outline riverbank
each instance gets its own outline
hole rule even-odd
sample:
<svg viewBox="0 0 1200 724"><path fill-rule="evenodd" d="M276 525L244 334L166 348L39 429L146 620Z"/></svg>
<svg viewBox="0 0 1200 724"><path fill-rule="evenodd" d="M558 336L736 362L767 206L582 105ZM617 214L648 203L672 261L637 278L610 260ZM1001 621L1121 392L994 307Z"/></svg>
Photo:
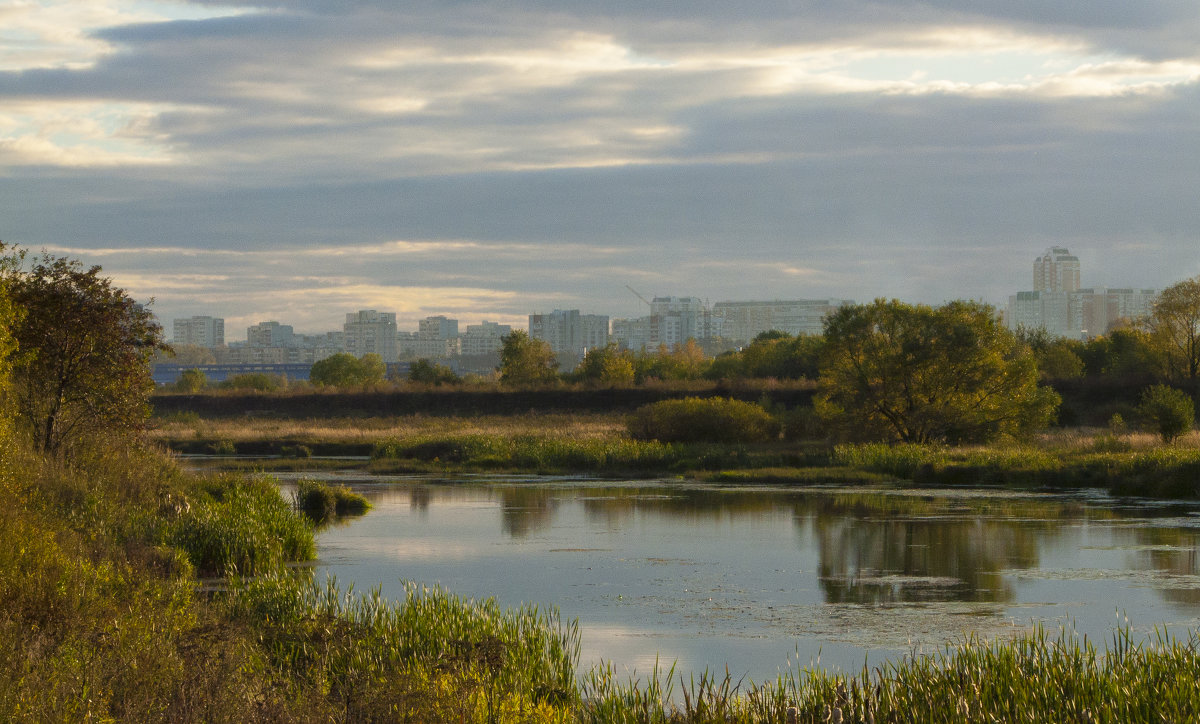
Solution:
<svg viewBox="0 0 1200 724"><path fill-rule="evenodd" d="M1102 429L1070 429L1051 431L1019 444L958 447L872 444L831 446L817 439L754 444L670 443L631 440L625 430L625 416L612 413L435 417L419 415L373 418L305 419L203 419L196 415L158 419L151 437L177 453L226 456L220 465L233 470L292 470L319 467L361 469L376 473L492 472L539 474L584 474L613 477L678 477L727 483L828 484L856 485L889 482L919 486L1001 486L1021 489L1099 487L1120 495L1183 499L1200 498L1200 433L1195 432L1168 446L1150 434Z"/></svg>

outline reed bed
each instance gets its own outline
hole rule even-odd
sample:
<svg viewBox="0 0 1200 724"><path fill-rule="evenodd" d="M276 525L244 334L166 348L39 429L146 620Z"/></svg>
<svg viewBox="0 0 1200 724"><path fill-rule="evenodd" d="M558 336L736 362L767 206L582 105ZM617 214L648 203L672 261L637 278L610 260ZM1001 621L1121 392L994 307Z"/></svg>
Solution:
<svg viewBox="0 0 1200 724"><path fill-rule="evenodd" d="M1061 488L1094 487L1106 488L1117 494L1151 497L1184 498L1200 497L1200 448L1187 446L1168 446L1114 451L1084 447L1057 450L1031 446L955 448L927 445L889 445L877 443L835 446L831 460L834 465L886 474L921 485L994 485Z"/></svg>
<svg viewBox="0 0 1200 724"><path fill-rule="evenodd" d="M158 541L183 551L200 574L210 576L255 575L276 569L286 562L312 560L317 553L311 527L295 514L280 494L274 480L260 476L239 476L225 475L206 481L196 489L193 501L167 511L156 519Z"/></svg>
<svg viewBox="0 0 1200 724"><path fill-rule="evenodd" d="M340 590L332 579L320 586L309 578L283 573L237 583L230 590L224 605L232 618L258 628L271 666L299 685L323 689L350 721L567 722L578 701L575 667L579 654L579 632L576 624L561 622L556 610L532 607L504 610L492 599L464 599L440 589L407 584L404 602L388 602L376 590L366 595Z"/></svg>
<svg viewBox="0 0 1200 724"><path fill-rule="evenodd" d="M344 485L332 485L319 481L308 479L299 480L294 498L294 506L316 524L320 524L337 517L363 515L372 507L369 501L363 496L352 491Z"/></svg>
<svg viewBox="0 0 1200 724"><path fill-rule="evenodd" d="M678 469L688 460L690 449L682 445L649 441L636 441L625 438L603 439L573 438L565 436L476 434L462 434L451 436L420 436L379 442L371 456L376 461L410 460L449 464L478 469L518 469L539 472L575 471L580 472L634 471L657 471Z"/></svg>
<svg viewBox="0 0 1200 724"><path fill-rule="evenodd" d="M675 686L672 670L661 676L657 669L644 681L618 681L609 667L594 670L584 677L580 722L647 722L653 724L775 724L794 720L801 723L964 722L1126 722L1195 721L1200 714L1200 658L1196 633L1181 641L1161 634L1139 643L1128 626L1116 631L1107 647L1097 647L1090 641L1067 630L1052 638L1041 628L1014 640L991 642L970 638L931 656L913 656L850 676L813 667L782 675L776 681L758 685L708 673Z"/></svg>

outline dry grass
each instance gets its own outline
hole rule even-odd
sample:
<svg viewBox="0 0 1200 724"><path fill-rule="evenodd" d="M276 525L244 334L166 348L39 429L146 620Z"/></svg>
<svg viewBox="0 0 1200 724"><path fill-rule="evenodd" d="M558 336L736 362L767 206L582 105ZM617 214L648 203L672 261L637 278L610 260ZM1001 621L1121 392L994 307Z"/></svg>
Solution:
<svg viewBox="0 0 1200 724"><path fill-rule="evenodd" d="M532 435L595 440L622 437L626 431L624 415L610 413L596 414L556 414L495 415L462 417L435 417L419 415L382 418L327 418L294 420L265 418L156 420L150 437L162 441L198 438L229 440L236 443L256 440L305 441L315 440L340 443L373 443L385 440L434 435Z"/></svg>
<svg viewBox="0 0 1200 724"><path fill-rule="evenodd" d="M1042 449L1065 452L1084 452L1094 450L1096 446L1114 442L1127 447L1132 451L1146 451L1162 447L1161 437L1154 433L1138 431L1112 432L1105 428L1080 427L1050 430L1038 435L1035 440L1036 446ZM1185 449L1200 449L1200 430L1194 430L1177 439L1170 447Z"/></svg>

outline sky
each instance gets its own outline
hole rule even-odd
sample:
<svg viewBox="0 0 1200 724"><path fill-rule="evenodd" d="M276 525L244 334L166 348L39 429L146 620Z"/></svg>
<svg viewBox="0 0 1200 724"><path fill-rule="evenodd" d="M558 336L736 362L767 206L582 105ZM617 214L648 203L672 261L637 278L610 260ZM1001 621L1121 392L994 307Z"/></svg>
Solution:
<svg viewBox="0 0 1200 724"><path fill-rule="evenodd" d="M1200 8L1196 0L927 0L772 0L661 2L642 0L311 0L223 2L0 0L0 240L97 265L164 321L198 314L225 317L228 340L258 321L278 320L306 333L338 329L346 313L365 308L396 312L401 330L436 314L524 326L528 314L564 307L624 318L648 313L635 294L725 300L883 297L932 304L965 297L1002 305L1010 294L1032 287L1032 260L1053 244L1066 246L1080 258L1084 286L1159 288L1200 274Z"/></svg>

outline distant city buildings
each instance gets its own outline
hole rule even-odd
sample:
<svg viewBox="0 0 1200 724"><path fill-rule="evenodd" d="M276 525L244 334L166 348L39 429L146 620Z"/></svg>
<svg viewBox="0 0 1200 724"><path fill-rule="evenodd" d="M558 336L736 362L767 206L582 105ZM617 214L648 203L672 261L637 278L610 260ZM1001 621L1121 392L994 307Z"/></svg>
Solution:
<svg viewBox="0 0 1200 724"><path fill-rule="evenodd" d="M221 347L225 344L224 333L224 319L207 316L194 316L186 319L174 319L173 324L173 330L172 343L176 345L191 345L209 348Z"/></svg>
<svg viewBox="0 0 1200 724"><path fill-rule="evenodd" d="M283 325L276 321L266 321L247 328L247 346L252 347L293 347L294 333L293 326Z"/></svg>
<svg viewBox="0 0 1200 724"><path fill-rule="evenodd" d="M458 329L458 320L440 316L426 318L419 321L417 333L399 332L397 341L399 357L403 359L441 359L460 355L460 347Z"/></svg>
<svg viewBox="0 0 1200 724"><path fill-rule="evenodd" d="M504 337L512 332L511 326L487 321L483 321L478 325L468 325L460 338L461 347L460 352L463 356L479 356L497 354L502 350Z"/></svg>
<svg viewBox="0 0 1200 724"><path fill-rule="evenodd" d="M825 316L841 307L853 304L852 300L832 299L813 299L758 301L726 301L714 303L712 313L722 320L722 337L740 342L748 342L761 333L774 330L793 335L807 334L818 335L823 333Z"/></svg>
<svg viewBox="0 0 1200 724"><path fill-rule="evenodd" d="M529 334L531 338L545 340L562 362L581 358L588 349L607 346L609 339L609 317L604 315L583 314L577 309L571 310L556 310L548 314L529 314Z"/></svg>
<svg viewBox="0 0 1200 724"><path fill-rule="evenodd" d="M664 344L669 348L683 344L689 339L705 341L722 337L723 319L715 314L697 297L655 297L649 304L651 315L637 318L612 320L612 338L623 348L634 350L653 350Z"/></svg>
<svg viewBox="0 0 1200 724"><path fill-rule="evenodd" d="M346 314L342 330L315 334L296 334L292 326L273 319L247 327L246 340L226 344L223 319L205 315L173 320L173 344L209 348L218 365L309 365L341 351L355 356L377 353L390 365L398 360L437 359L459 372L491 373L498 365L504 337L512 332L512 326L486 321L460 329L459 320L442 315L421 318L415 331L398 331L396 314L368 309ZM625 349L653 351L664 345L670 349L694 339L712 350L747 344L762 332L779 331L791 335L823 333L826 315L854 301L834 298L750 301L721 301L711 306L697 296L655 296L650 302L638 295L648 307L646 316L616 319L569 309L528 315L529 336L546 341L567 370L590 349L606 346L612 340ZM1150 289L1081 287L1081 261L1066 248L1055 245L1033 260L1033 289L1010 296L1004 316L1009 328L1045 329L1051 335L1079 339L1104 334L1117 322L1142 320L1152 312L1158 291Z"/></svg>
<svg viewBox="0 0 1200 724"><path fill-rule="evenodd" d="M1042 329L1053 336L1081 339L1102 335L1120 321L1136 322L1151 314L1158 290L1123 288L1080 288L1080 261L1064 247L1052 247L1034 261L1033 272L1034 291L1021 291L1009 298L1005 316L1007 326L1011 329Z"/></svg>
<svg viewBox="0 0 1200 724"><path fill-rule="evenodd" d="M361 310L354 313L348 313L343 327L343 347L344 351L357 357L361 357L367 354L378 354L386 364L398 360L397 341L397 327L395 314L373 310Z"/></svg>
<svg viewBox="0 0 1200 724"><path fill-rule="evenodd" d="M1072 292L1080 289L1080 263L1078 258L1070 253L1066 247L1052 247L1034 261L1034 291L1041 292Z"/></svg>

